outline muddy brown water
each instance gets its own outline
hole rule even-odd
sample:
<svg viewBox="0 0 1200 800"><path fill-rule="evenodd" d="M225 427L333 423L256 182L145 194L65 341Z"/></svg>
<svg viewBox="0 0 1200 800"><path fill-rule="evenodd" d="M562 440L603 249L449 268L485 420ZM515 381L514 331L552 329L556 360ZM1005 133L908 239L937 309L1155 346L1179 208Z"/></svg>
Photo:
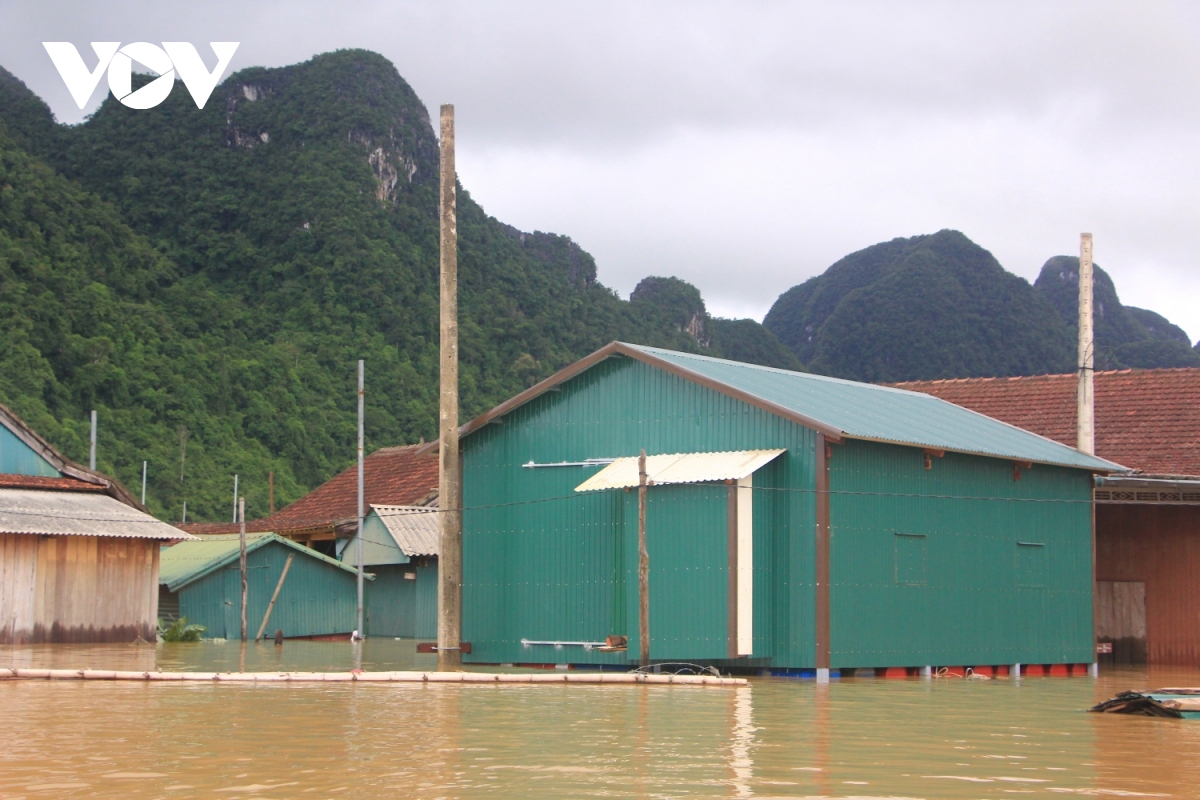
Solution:
<svg viewBox="0 0 1200 800"><path fill-rule="evenodd" d="M824 686L796 679L753 679L747 688L612 686L285 684L241 685L146 683L0 681L0 798L123 798L643 797L942 798L1083 797L1200 797L1200 721L1085 714L1086 707L1123 689L1200 684L1199 670L1113 670L1096 679L1031 677L1016 681L850 679ZM237 670L243 657L235 642L156 646L47 646L0 648L0 666L80 668ZM247 647L244 666L250 670L346 670L360 660L364 669L429 669L433 657L415 655L412 641L373 640L356 656L350 643L293 642Z"/></svg>

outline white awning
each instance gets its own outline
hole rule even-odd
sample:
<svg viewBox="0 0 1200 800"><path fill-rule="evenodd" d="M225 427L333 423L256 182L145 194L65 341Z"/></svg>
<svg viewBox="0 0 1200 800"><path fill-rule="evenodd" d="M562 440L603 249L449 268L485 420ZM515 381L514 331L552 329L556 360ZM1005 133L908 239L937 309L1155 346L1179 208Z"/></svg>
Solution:
<svg viewBox="0 0 1200 800"><path fill-rule="evenodd" d="M780 449L722 452L703 452L647 456L648 482L656 485L738 480L749 476L785 451ZM634 487L639 485L638 457L625 457L616 460L576 488L579 492Z"/></svg>

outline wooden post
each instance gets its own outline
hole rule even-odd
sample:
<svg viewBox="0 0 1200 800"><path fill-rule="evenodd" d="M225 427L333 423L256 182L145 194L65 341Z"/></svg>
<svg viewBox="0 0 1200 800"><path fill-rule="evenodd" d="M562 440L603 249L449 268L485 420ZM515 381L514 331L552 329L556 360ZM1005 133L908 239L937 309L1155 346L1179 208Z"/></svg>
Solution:
<svg viewBox="0 0 1200 800"><path fill-rule="evenodd" d="M295 557L295 553L290 553L287 559L265 613L261 624L256 634L255 640L256 642L261 639L269 621L274 606L279 595L291 565Z"/></svg>
<svg viewBox="0 0 1200 800"><path fill-rule="evenodd" d="M269 514L273 515L275 511L275 498L274 475L273 471L270 471L268 476L269 488Z"/></svg>
<svg viewBox="0 0 1200 800"><path fill-rule="evenodd" d="M364 362L361 358L358 362L358 386L357 393L358 415L357 452L357 524L356 547L357 568L356 575L356 615L357 625L355 635L361 641L364 637L364 550L363 535L364 513Z"/></svg>
<svg viewBox="0 0 1200 800"><path fill-rule="evenodd" d="M1094 363L1092 233L1081 233L1079 268L1078 319L1078 378L1077 401L1077 449L1092 456L1095 452L1094 431L1094 387L1093 383Z"/></svg>
<svg viewBox="0 0 1200 800"><path fill-rule="evenodd" d="M237 514L239 526L239 564L241 584L240 623L240 638L243 643L247 640L247 604L248 594L246 548L246 535L244 513L244 498L238 498L237 507Z"/></svg>
<svg viewBox="0 0 1200 800"><path fill-rule="evenodd" d="M640 664L645 667L649 664L650 656L649 595L649 558L646 540L646 516L647 484L646 455L644 448L640 453L638 462L639 474L638 503L638 574L639 596L639 630Z"/></svg>
<svg viewBox="0 0 1200 800"><path fill-rule="evenodd" d="M456 186L454 139L454 107L446 103L440 110L440 312L439 512L440 528L438 605L438 671L461 671L462 613L462 494L458 426L458 347Z"/></svg>

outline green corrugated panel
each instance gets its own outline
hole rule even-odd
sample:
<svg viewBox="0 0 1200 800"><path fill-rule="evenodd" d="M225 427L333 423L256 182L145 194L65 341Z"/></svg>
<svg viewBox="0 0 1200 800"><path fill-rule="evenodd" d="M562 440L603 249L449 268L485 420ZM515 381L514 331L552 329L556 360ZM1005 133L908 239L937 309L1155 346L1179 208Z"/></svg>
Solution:
<svg viewBox="0 0 1200 800"><path fill-rule="evenodd" d="M162 548L159 575L159 584L166 584L170 591L177 591L192 582L212 572L239 560L240 542L238 533L237 534L208 535ZM272 533L248 533L246 537L248 553L275 541L308 558L319 560L339 569L354 574L355 569L305 546Z"/></svg>
<svg viewBox="0 0 1200 800"><path fill-rule="evenodd" d="M649 453L704 452L783 447L787 452L764 470L775 484L812 489L815 432L805 427L633 359L613 358L597 365L464 439L464 638L473 644L470 660L480 662L627 663L628 654L603 654L578 648L522 647L519 640L602 641L608 634L636 632L636 608L628 600L637 576L625 566L630 551L636 552L636 510L630 513L625 492L574 493L574 488L595 470L576 467L525 469L520 465L636 455L641 447ZM756 568L773 571L774 580L756 578L756 637L764 636L763 649L790 664L813 664L813 530L815 509L811 493L761 493L756 496L756 519L771 523L755 526ZM681 596L664 598L653 610L665 643L688 629L698 608L716 607L714 597ZM717 554L703 557L725 569L727 552L723 538ZM669 553L654 559L654 530L648 530L653 564L669 564ZM714 525L726 530L724 504Z"/></svg>
<svg viewBox="0 0 1200 800"><path fill-rule="evenodd" d="M0 473L48 477L58 477L62 474L40 455L27 445L4 425L0 423Z"/></svg>
<svg viewBox="0 0 1200 800"><path fill-rule="evenodd" d="M285 637L318 636L350 633L356 626L356 579L354 573L336 562L309 550L314 557L297 556L293 561L269 621L267 633L282 630ZM235 548L235 561L212 570L184 585L179 591L180 614L208 628L207 637L237 639L240 635L240 576ZM288 557L297 552L294 544L273 535L262 539L247 555L248 600L247 609L248 636L255 636Z"/></svg>
<svg viewBox="0 0 1200 800"><path fill-rule="evenodd" d="M387 565L372 567L376 579L366 586L367 609L366 635L375 637L436 638L437 618L437 572L436 559L429 565L408 564L402 565Z"/></svg>
<svg viewBox="0 0 1200 800"><path fill-rule="evenodd" d="M842 431L848 437L996 456L1034 462L1108 471L1124 470L1120 466L926 394L921 393L635 345L626 346L674 364Z"/></svg>
<svg viewBox="0 0 1200 800"><path fill-rule="evenodd" d="M931 469L925 470L922 450L875 443L850 441L834 448L831 462L831 637L834 667L951 665L964 666L1022 663L1082 663L1092 661L1092 620L1090 475L1082 471L1040 465L1021 471L1021 480L1014 480L1012 462L951 453L931 460Z"/></svg>

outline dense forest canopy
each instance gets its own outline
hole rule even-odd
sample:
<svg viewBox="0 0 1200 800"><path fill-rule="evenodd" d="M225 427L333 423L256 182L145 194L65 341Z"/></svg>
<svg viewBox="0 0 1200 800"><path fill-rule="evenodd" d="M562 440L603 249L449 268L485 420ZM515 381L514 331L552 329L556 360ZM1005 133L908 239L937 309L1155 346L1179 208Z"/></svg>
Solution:
<svg viewBox="0 0 1200 800"><path fill-rule="evenodd" d="M279 503L294 499L353 461L355 430L355 361L367 361L367 432L369 449L435 437L437 400L438 148L425 107L386 59L366 51L338 51L283 69L248 68L227 78L200 111L180 86L155 110L133 111L110 98L81 126L58 126L46 105L11 74L0 71L0 398L72 458L86 460L88 409L99 409L99 468L136 487L144 460L149 462L148 506L161 517L178 519L186 499L191 520L230 519L237 473L252 516L267 512L267 473L274 471ZM796 358L756 321L703 318L702 324L724 334L701 339L651 305L626 302L598 282L593 258L564 235L521 232L490 217L459 187L462 414L467 419L614 339L796 367Z"/></svg>

